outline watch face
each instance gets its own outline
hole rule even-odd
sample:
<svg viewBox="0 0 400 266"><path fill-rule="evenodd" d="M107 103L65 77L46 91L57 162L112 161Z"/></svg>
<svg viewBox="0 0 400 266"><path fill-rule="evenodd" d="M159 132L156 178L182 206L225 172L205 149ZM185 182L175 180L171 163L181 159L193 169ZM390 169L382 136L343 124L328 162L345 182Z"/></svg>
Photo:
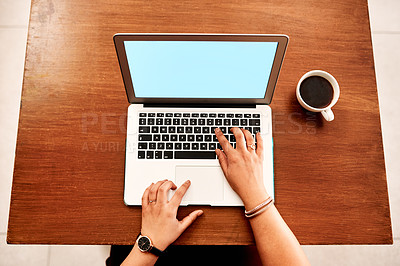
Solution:
<svg viewBox="0 0 400 266"><path fill-rule="evenodd" d="M143 252L145 252L149 251L149 250L151 246L151 242L149 238L145 236L141 236L138 240L138 245L139 249Z"/></svg>

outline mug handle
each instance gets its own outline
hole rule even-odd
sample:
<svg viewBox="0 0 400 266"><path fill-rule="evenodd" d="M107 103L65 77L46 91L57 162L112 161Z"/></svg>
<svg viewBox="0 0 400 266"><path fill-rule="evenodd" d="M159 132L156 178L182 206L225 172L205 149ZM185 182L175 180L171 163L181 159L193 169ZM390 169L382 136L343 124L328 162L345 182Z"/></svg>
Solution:
<svg viewBox="0 0 400 266"><path fill-rule="evenodd" d="M321 113L324 118L328 121L330 121L334 120L334 115L331 109L327 109L321 112Z"/></svg>

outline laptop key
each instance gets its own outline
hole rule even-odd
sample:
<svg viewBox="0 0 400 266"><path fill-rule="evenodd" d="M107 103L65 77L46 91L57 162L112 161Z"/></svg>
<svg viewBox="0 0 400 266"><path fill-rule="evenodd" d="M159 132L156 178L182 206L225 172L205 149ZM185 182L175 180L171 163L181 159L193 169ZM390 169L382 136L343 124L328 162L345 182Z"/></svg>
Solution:
<svg viewBox="0 0 400 266"><path fill-rule="evenodd" d="M216 143L209 143L209 150L215 151L216 147Z"/></svg>
<svg viewBox="0 0 400 266"><path fill-rule="evenodd" d="M252 126L260 126L260 119L249 119L249 125Z"/></svg>
<svg viewBox="0 0 400 266"><path fill-rule="evenodd" d="M174 126L170 126L169 128L168 126L168 132L171 133L175 133L176 132L176 128Z"/></svg>
<svg viewBox="0 0 400 266"><path fill-rule="evenodd" d="M162 149L163 151L165 147L165 143L158 143L157 145L157 149Z"/></svg>
<svg viewBox="0 0 400 266"><path fill-rule="evenodd" d="M147 143L146 142L142 143L144 142L139 142L138 145L138 149L147 149Z"/></svg>
<svg viewBox="0 0 400 266"><path fill-rule="evenodd" d="M148 113L148 117L155 117L155 113Z"/></svg>
<svg viewBox="0 0 400 266"><path fill-rule="evenodd" d="M152 141L152 135L146 134L139 134L139 141Z"/></svg>
<svg viewBox="0 0 400 266"><path fill-rule="evenodd" d="M154 157L154 151L147 151L146 154L146 158L149 159L153 159Z"/></svg>
<svg viewBox="0 0 400 266"><path fill-rule="evenodd" d="M166 149L170 150L173 149L173 143L166 143Z"/></svg>
<svg viewBox="0 0 400 266"><path fill-rule="evenodd" d="M185 127L185 132L188 133L193 133L193 127Z"/></svg>
<svg viewBox="0 0 400 266"><path fill-rule="evenodd" d="M186 150L190 150L190 143L183 143L183 149Z"/></svg>
<svg viewBox="0 0 400 266"><path fill-rule="evenodd" d="M156 118L156 125L163 125L163 119L161 118Z"/></svg>
<svg viewBox="0 0 400 266"><path fill-rule="evenodd" d="M202 133L210 133L210 128L208 127L203 127L202 129Z"/></svg>
<svg viewBox="0 0 400 266"><path fill-rule="evenodd" d="M150 133L150 127L148 126L139 126L139 133Z"/></svg>
<svg viewBox="0 0 400 266"><path fill-rule="evenodd" d="M163 158L162 151L155 151L155 159L162 159Z"/></svg>
<svg viewBox="0 0 400 266"><path fill-rule="evenodd" d="M139 117L146 117L148 115L145 113L139 113Z"/></svg>
<svg viewBox="0 0 400 266"><path fill-rule="evenodd" d="M164 159L173 159L173 152L171 151L165 151L164 154Z"/></svg>
<svg viewBox="0 0 400 266"><path fill-rule="evenodd" d="M150 125L154 125L155 123L155 119L153 118L148 118L147 124Z"/></svg>
<svg viewBox="0 0 400 266"><path fill-rule="evenodd" d="M138 151L138 159L145 159L145 151Z"/></svg>
<svg viewBox="0 0 400 266"><path fill-rule="evenodd" d="M152 128L152 133L158 133L159 131L159 127L157 126L152 126L151 130Z"/></svg>
<svg viewBox="0 0 400 266"><path fill-rule="evenodd" d="M140 118L139 121L139 125L146 125L146 118Z"/></svg>
<svg viewBox="0 0 400 266"><path fill-rule="evenodd" d="M232 119L232 125L235 126L239 126L239 119Z"/></svg>
<svg viewBox="0 0 400 266"><path fill-rule="evenodd" d="M149 149L153 149L152 150L156 149L156 143L152 142L150 143L149 144Z"/></svg>
<svg viewBox="0 0 400 266"><path fill-rule="evenodd" d="M175 146L175 150L181 150L182 148L182 143L175 143L174 148Z"/></svg>
<svg viewBox="0 0 400 266"><path fill-rule="evenodd" d="M199 143L192 143L191 146L192 150L198 150L199 148Z"/></svg>
<svg viewBox="0 0 400 266"><path fill-rule="evenodd" d="M200 150L207 150L207 143L200 143Z"/></svg>
<svg viewBox="0 0 400 266"><path fill-rule="evenodd" d="M216 155L214 151L175 151L175 159L216 159Z"/></svg>

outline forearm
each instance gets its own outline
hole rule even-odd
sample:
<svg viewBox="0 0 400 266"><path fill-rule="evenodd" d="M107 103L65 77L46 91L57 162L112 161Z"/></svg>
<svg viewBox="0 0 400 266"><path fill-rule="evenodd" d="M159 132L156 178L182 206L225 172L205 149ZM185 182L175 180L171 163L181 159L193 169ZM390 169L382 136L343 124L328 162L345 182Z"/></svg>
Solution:
<svg viewBox="0 0 400 266"><path fill-rule="evenodd" d="M158 257L154 255L149 252L144 253L139 250L136 243L130 253L121 265L122 266L142 266L153 265L157 262Z"/></svg>
<svg viewBox="0 0 400 266"><path fill-rule="evenodd" d="M268 210L255 217L250 219L250 223L253 231L258 251L261 259L264 265L309 265L308 260L295 236L284 221L273 204Z"/></svg>

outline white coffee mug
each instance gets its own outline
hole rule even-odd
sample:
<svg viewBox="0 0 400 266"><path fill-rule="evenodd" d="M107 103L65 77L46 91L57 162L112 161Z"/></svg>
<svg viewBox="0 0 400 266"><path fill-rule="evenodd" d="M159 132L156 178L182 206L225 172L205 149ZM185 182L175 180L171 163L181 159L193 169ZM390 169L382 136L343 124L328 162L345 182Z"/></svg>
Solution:
<svg viewBox="0 0 400 266"><path fill-rule="evenodd" d="M296 91L296 95L298 100L302 107L306 109L307 110L314 112L320 112L327 121L331 121L334 120L334 115L331 109L336 103L338 100L340 93L340 89L338 83L334 77L330 74L324 71L320 70L312 70L303 75L300 79L297 85ZM312 76L319 76L329 81L332 86L333 90L333 98L330 104L327 106L323 108L316 108L309 105L303 100L300 94L300 86L303 81L307 78Z"/></svg>

